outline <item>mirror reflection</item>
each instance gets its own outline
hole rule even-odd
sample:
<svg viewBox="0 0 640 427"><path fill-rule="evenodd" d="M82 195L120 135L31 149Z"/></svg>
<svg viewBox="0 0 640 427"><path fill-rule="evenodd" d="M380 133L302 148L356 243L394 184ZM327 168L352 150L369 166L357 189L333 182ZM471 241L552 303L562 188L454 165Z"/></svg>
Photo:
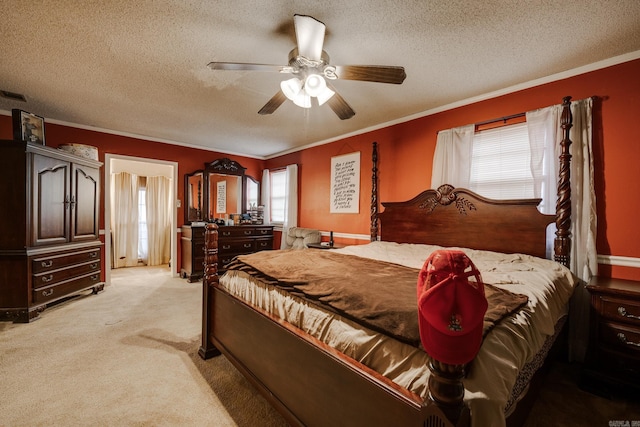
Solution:
<svg viewBox="0 0 640 427"><path fill-rule="evenodd" d="M259 189L258 182L251 177L246 175L246 196L245 194L246 199L245 212L249 212L253 209L256 209L259 204Z"/></svg>
<svg viewBox="0 0 640 427"><path fill-rule="evenodd" d="M186 217L186 222L203 221L203 172L195 172L194 174L186 176L186 196L187 200Z"/></svg>
<svg viewBox="0 0 640 427"><path fill-rule="evenodd" d="M208 193L209 197L208 204L209 209L208 216L209 219L224 218L231 214L238 214L243 212L242 205L242 177L215 173L209 174L209 184Z"/></svg>

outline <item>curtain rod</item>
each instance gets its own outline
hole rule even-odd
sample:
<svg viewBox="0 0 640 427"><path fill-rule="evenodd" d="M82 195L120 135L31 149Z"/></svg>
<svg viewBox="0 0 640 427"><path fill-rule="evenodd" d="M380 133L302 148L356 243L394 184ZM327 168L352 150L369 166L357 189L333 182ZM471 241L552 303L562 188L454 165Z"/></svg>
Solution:
<svg viewBox="0 0 640 427"><path fill-rule="evenodd" d="M523 117L527 114L523 112L524 113L513 114L515 115L506 116L481 122L476 123L473 125L478 126L480 126L493 123L502 121L502 122L506 123L507 120Z"/></svg>

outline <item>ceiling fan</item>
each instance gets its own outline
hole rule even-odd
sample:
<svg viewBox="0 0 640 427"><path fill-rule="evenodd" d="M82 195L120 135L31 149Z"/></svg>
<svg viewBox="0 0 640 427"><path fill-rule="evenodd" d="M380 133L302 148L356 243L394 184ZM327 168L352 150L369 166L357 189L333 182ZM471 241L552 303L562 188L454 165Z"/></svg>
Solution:
<svg viewBox="0 0 640 427"><path fill-rule="evenodd" d="M265 64L220 62L210 62L207 66L213 70L242 70L276 72L294 75L289 79L281 82L281 90L268 101L259 111L260 115L272 114L287 98L302 108L309 108L314 104L322 105L326 102L341 120L345 120L354 116L355 112L344 99L327 80L341 79L396 84L401 84L406 77L404 68L399 66L353 65L329 65L329 55L323 50L325 31L325 24L310 16L294 14L294 23L297 45L289 54L289 62L286 66Z"/></svg>

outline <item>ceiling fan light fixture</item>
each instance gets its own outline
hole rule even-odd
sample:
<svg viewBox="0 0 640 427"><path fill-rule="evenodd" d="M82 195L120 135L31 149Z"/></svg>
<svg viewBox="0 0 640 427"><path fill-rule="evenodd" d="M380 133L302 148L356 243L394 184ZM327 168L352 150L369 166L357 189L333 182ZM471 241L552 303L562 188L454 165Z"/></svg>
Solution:
<svg viewBox="0 0 640 427"><path fill-rule="evenodd" d="M311 98L304 90L299 92L297 96L295 96L292 100L294 103L296 105L303 108L311 108L312 104L311 103Z"/></svg>
<svg viewBox="0 0 640 427"><path fill-rule="evenodd" d="M305 78L304 89L307 94L313 97L316 97L325 90L327 86L324 79L321 75L317 74L310 74Z"/></svg>
<svg viewBox="0 0 640 427"><path fill-rule="evenodd" d="M291 78L280 83L281 89L285 96L290 100L294 101L297 96L302 92L303 82L297 78Z"/></svg>
<svg viewBox="0 0 640 427"><path fill-rule="evenodd" d="M317 95L318 105L322 105L328 101L331 97L335 95L334 91L325 86L324 90L320 93Z"/></svg>

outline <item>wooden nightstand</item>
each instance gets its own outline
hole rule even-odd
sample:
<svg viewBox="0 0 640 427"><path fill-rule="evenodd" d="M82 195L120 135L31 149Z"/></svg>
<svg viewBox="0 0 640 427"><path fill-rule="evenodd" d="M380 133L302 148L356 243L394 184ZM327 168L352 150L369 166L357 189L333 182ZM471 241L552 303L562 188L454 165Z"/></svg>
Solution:
<svg viewBox="0 0 640 427"><path fill-rule="evenodd" d="M636 392L640 391L640 282L626 280L594 277L587 288L591 295L591 315L589 348L582 383L583 387L597 394L609 396L629 391Z"/></svg>

